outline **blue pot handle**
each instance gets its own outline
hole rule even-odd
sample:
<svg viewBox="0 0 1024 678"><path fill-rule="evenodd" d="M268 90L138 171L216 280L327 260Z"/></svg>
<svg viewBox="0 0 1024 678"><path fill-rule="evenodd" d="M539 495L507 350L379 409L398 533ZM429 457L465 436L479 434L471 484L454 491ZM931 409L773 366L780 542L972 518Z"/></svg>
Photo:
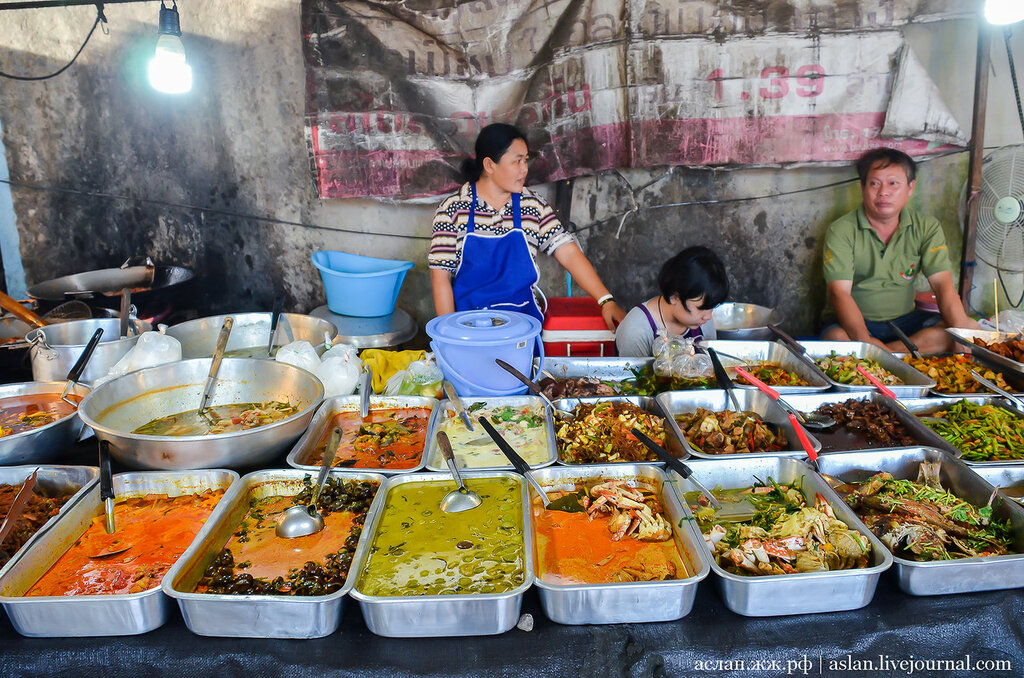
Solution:
<svg viewBox="0 0 1024 678"><path fill-rule="evenodd" d="M536 369L531 376L531 380L538 381L537 376L541 374L541 370L543 369L545 357L543 341L542 341L540 332L536 336L537 351L539 359Z"/></svg>

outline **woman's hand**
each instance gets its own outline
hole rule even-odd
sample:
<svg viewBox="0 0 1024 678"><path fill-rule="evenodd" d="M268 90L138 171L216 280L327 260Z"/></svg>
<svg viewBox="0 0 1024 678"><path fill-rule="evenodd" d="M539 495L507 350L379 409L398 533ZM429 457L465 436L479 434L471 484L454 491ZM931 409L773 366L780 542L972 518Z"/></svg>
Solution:
<svg viewBox="0 0 1024 678"><path fill-rule="evenodd" d="M601 308L601 314L609 330L614 332L616 328L622 321L627 313L613 300L605 303Z"/></svg>

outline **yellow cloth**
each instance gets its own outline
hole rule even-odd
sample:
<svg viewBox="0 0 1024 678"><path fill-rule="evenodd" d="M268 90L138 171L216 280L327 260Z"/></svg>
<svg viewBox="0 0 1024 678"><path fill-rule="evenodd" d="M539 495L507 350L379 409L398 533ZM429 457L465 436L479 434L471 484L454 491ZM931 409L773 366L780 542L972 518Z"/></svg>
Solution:
<svg viewBox="0 0 1024 678"><path fill-rule="evenodd" d="M393 351L381 349L366 349L359 355L365 364L372 372L372 388L375 393L381 393L390 377L400 370L407 369L411 362L425 359L425 350L417 350Z"/></svg>

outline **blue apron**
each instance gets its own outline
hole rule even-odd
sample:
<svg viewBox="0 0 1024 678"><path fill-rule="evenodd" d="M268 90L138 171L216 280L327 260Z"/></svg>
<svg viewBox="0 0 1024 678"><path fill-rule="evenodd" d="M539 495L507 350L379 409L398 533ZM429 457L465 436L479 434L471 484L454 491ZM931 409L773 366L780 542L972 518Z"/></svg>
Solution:
<svg viewBox="0 0 1024 678"><path fill-rule="evenodd" d="M543 322L543 316L533 295L533 286L539 281L539 272L531 255L524 231L521 226L520 194L512 194L514 228L502 236L486 236L475 233L475 210L477 202L475 182L471 186L472 199L460 263L453 282L455 311L490 309L513 311L529 314Z"/></svg>

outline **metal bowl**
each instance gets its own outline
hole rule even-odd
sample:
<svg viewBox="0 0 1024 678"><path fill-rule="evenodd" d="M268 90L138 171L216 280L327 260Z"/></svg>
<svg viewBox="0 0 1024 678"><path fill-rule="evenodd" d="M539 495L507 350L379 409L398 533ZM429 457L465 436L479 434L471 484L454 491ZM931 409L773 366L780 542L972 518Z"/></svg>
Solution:
<svg viewBox="0 0 1024 678"><path fill-rule="evenodd" d="M239 468L252 467L269 461L293 443L304 431L324 395L323 385L313 374L291 365L267 360L227 358L221 364L210 405L277 400L286 400L301 407L299 412L279 422L245 431L203 436L154 436L131 433L138 427L157 418L198 408L210 366L210 359L191 359L136 371L104 383L87 396L79 406L80 417L95 431L98 440L110 441L112 457L133 468L173 470L226 467Z"/></svg>
<svg viewBox="0 0 1024 678"><path fill-rule="evenodd" d="M213 354L219 333L225 319L230 316L234 318L234 323L227 346L228 357L263 357L270 337L271 312L257 312L212 316L189 321L172 326L165 333L181 341L183 359L208 357ZM332 340L337 334L337 328L327 320L307 315L282 313L280 319L275 340L277 346L300 340L307 341L322 351L325 331ZM253 348L253 355L230 355L231 351L242 351Z"/></svg>
<svg viewBox="0 0 1024 678"><path fill-rule="evenodd" d="M721 304L713 310L712 316L718 340L771 340L773 336L766 326L769 324L779 324L783 319L782 315L775 309L748 303L736 303L731 302Z"/></svg>
<svg viewBox="0 0 1024 678"><path fill-rule="evenodd" d="M118 318L95 318L53 324L28 331L26 341L32 342L41 336L45 345L34 345L30 347L33 377L34 381L49 381L64 380L70 370L81 355L96 329L102 327L104 333L79 381L90 384L100 377L105 376L111 367L134 347L141 333L153 329L149 322L134 319L135 335L119 338L120 323Z"/></svg>
<svg viewBox="0 0 1024 678"><path fill-rule="evenodd" d="M82 431L83 423L78 414L74 413L50 424L0 438L0 465L39 463L51 460L70 446L78 439ZM0 386L0 399L33 394L61 394L66 382L25 382ZM89 388L81 384L74 384L70 393L84 398L89 392Z"/></svg>

